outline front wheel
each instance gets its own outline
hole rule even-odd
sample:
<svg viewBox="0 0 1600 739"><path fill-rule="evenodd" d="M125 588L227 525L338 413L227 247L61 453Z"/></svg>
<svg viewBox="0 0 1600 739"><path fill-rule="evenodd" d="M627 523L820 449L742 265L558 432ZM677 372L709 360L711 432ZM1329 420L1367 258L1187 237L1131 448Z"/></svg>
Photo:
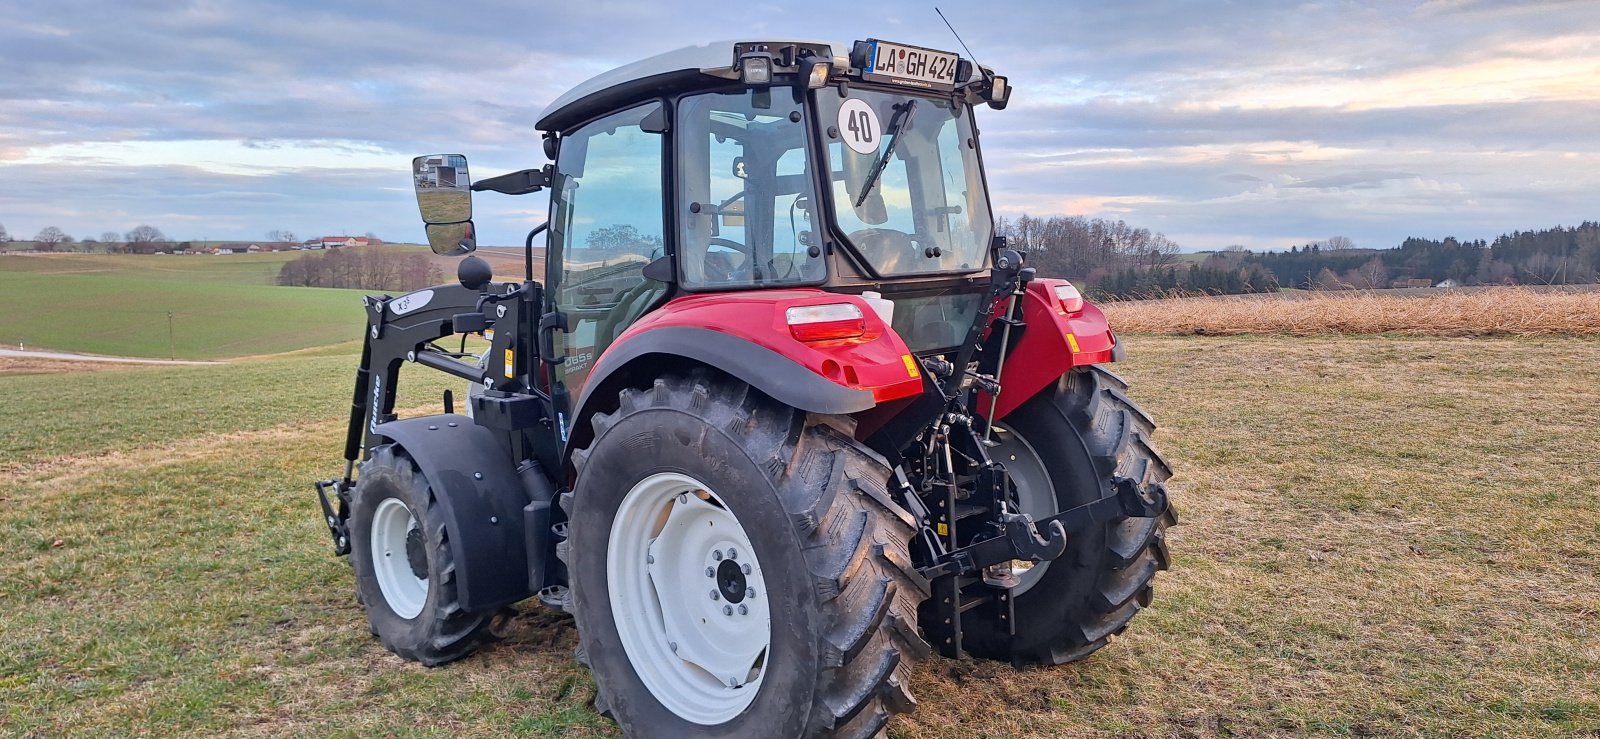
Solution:
<svg viewBox="0 0 1600 739"><path fill-rule="evenodd" d="M366 608L370 630L387 649L401 657L434 666L461 658L495 637L490 629L504 608L472 613L459 605L455 570L449 544L450 535L426 477L404 451L391 444L377 447L363 466L353 494L350 520L351 560L357 579L358 599Z"/></svg>
<svg viewBox="0 0 1600 739"><path fill-rule="evenodd" d="M1071 536L1062 557L1024 569L1027 563L1017 563L1019 584L1010 590L1015 612L1015 635L989 611L978 609L963 615L963 647L976 656L1022 664L1062 664L1085 658L1125 630L1137 612L1151 603L1153 578L1170 563L1164 532L1177 520L1170 510L1159 518L1122 518ZM1166 482L1172 471L1150 443L1156 424L1127 395L1128 385L1118 376L1097 366L1074 369L1001 421L991 457L1003 464L1015 482L1020 509L1037 520L1114 494L1113 481L1129 478L1142 489Z"/></svg>
<svg viewBox="0 0 1600 739"><path fill-rule="evenodd" d="M847 419L809 415L779 404L741 383L707 372L658 380L652 388L623 390L616 413L596 415L594 443L573 455L579 471L574 491L562 498L570 516L570 537L560 550L568 565L582 660L592 669L597 687L596 708L611 715L629 736L876 736L891 715L914 707L907 683L912 662L929 650L917 632L917 605L927 595L927 583L909 564L910 517L888 501L888 466L849 436Z"/></svg>

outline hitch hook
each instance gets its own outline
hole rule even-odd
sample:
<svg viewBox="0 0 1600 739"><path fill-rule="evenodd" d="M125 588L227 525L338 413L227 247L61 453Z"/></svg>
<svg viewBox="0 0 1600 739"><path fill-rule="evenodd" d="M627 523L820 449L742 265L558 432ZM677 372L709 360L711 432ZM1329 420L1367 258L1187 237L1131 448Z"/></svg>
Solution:
<svg viewBox="0 0 1600 739"><path fill-rule="evenodd" d="M1031 517L1024 514L1002 513L1002 521L1006 535L1019 559L1037 562L1053 560L1059 557L1064 553L1067 543L1066 532L1061 522L1052 520L1047 522L1045 535L1041 536Z"/></svg>

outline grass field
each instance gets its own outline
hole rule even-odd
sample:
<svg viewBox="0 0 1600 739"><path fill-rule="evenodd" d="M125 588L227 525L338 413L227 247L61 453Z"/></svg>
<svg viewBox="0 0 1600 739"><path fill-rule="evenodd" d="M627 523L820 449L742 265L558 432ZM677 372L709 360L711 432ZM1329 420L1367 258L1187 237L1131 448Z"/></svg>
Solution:
<svg viewBox="0 0 1600 739"><path fill-rule="evenodd" d="M1600 731L1600 554L1600 472L1593 450L1600 446L1600 340L1589 338L1434 339L1129 336L1130 359L1118 367L1163 427L1158 440L1178 470L1173 489L1182 524L1171 533L1174 567L1158 579L1156 601L1125 636L1081 665L1018 672L999 664L932 659L917 672L918 711L891 724L893 737L1056 736L1572 736ZM0 735L437 735L615 736L616 728L592 713L592 683L572 659L571 622L531 606L511 624L505 641L465 661L432 671L400 661L368 636L347 565L331 556L308 483L336 472L353 357L330 351L226 365L3 377L0 394L11 420L0 436ZM417 386L402 404L434 403L438 386ZM63 382L92 402L63 398Z"/></svg>
<svg viewBox="0 0 1600 739"><path fill-rule="evenodd" d="M209 359L276 353L358 340L363 320L360 298L369 291L279 287L272 284L283 264L305 252L231 255L112 255L102 254L0 255L0 346L134 357ZM522 255L496 250L486 254L502 279L520 279ZM454 274L456 259L436 258L449 276ZM425 247L387 246L373 248L413 250L428 253Z"/></svg>

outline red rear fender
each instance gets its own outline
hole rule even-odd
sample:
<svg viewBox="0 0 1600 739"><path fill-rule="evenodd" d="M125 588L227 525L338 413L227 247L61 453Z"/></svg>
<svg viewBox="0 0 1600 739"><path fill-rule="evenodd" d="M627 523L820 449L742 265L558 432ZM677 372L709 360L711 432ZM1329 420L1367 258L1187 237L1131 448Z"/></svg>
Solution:
<svg viewBox="0 0 1600 739"><path fill-rule="evenodd" d="M869 392L876 404L922 393L923 382L919 368L903 340L876 313L866 301L857 296L830 293L814 289L795 289L706 294L677 298L633 324L606 352L610 354L645 332L671 327L704 329L732 336L763 348L845 389ZM800 341L791 330L788 314L790 308L848 303L860 309L865 327L859 336L815 341ZM761 388L759 379L742 378Z"/></svg>
<svg viewBox="0 0 1600 739"><path fill-rule="evenodd" d="M1071 284L1062 279L1040 278L1030 282L1023 298L1023 315L1027 328L1006 361L1001 379L1002 387L996 411L996 418L1002 418L1074 367L1112 361L1115 339L1104 315L1098 307L1085 301L1080 310L1069 314L1057 298L1056 287ZM980 401L979 409L987 409L987 398Z"/></svg>

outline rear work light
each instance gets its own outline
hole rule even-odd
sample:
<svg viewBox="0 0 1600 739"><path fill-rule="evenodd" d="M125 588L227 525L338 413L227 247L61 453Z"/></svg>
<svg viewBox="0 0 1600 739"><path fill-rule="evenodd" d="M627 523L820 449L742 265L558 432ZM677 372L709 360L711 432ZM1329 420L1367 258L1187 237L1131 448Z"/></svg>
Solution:
<svg viewBox="0 0 1600 739"><path fill-rule="evenodd" d="M812 342L860 337L866 330L866 322L861 308L851 302L830 304L797 306L786 309L786 321L794 338L803 342Z"/></svg>
<svg viewBox="0 0 1600 739"><path fill-rule="evenodd" d="M1084 301L1081 294L1077 288L1069 283L1055 286L1055 294L1061 309L1069 315L1083 311Z"/></svg>

